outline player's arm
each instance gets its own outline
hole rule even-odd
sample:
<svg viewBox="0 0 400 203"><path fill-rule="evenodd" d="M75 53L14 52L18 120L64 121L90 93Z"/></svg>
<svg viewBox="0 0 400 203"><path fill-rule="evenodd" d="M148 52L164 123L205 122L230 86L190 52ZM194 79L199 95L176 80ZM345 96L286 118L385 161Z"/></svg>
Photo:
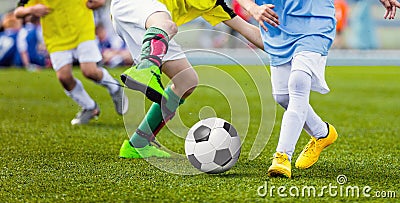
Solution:
<svg viewBox="0 0 400 203"><path fill-rule="evenodd" d="M99 8L105 4L106 0L87 0L86 5L89 9L95 10L95 9Z"/></svg>
<svg viewBox="0 0 400 203"><path fill-rule="evenodd" d="M262 26L264 30L268 31L268 30L264 23L265 22L275 27L279 25L280 23L278 17L278 15L273 11L274 5L270 4L260 5L262 6L257 5L254 1L250 0L237 0L240 5L247 11L248 11L255 20Z"/></svg>
<svg viewBox="0 0 400 203"><path fill-rule="evenodd" d="M17 47L19 53L20 53L22 64L23 62L24 67L28 68L30 64L29 54L28 53L27 48L28 50L27 39L27 32L23 27L19 32L17 36Z"/></svg>
<svg viewBox="0 0 400 203"><path fill-rule="evenodd" d="M260 32L259 28L247 22L240 17L236 16L230 20L224 21L225 24L233 29L239 33L252 43L262 50L264 49L263 43Z"/></svg>
<svg viewBox="0 0 400 203"><path fill-rule="evenodd" d="M389 16L389 19L394 19L394 18L396 14L396 9L399 8L400 8L400 3L396 0L380 0L380 1L385 8L386 10L386 12L384 16L384 19L387 19Z"/></svg>
<svg viewBox="0 0 400 203"><path fill-rule="evenodd" d="M41 17L46 15L51 12L51 9L46 6L42 4L37 4L33 6L25 7L23 6L28 3L29 0L20 0L18 4L18 6L15 10L14 13L18 18L22 18L28 15L34 15L38 17Z"/></svg>

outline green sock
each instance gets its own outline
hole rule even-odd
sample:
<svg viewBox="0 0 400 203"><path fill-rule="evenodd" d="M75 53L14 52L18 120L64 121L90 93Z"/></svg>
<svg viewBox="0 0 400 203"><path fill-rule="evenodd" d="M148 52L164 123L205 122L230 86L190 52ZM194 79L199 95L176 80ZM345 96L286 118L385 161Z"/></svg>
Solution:
<svg viewBox="0 0 400 203"><path fill-rule="evenodd" d="M146 31L143 39L141 51L141 61L137 64L137 69L141 69L151 67L149 66L155 65L159 67L161 67L162 63L162 59L165 54L166 54L168 47L169 38L167 33L163 30L159 28L155 27L151 27L146 30Z"/></svg>
<svg viewBox="0 0 400 203"><path fill-rule="evenodd" d="M157 103L153 103L149 109L145 117L140 124L138 128L141 131L148 135L152 135L157 129L159 127L163 120L163 114L161 108L161 106ZM165 104L167 109L171 112L175 112L179 105L183 103L184 101L185 100L179 98L172 90L170 87L167 87L165 91L168 97L167 96L168 99ZM149 141L145 138L141 136L136 132L135 132L131 138L130 141L132 145L136 148L139 148L144 147L149 144ZM164 112L164 116L166 116L165 114Z"/></svg>

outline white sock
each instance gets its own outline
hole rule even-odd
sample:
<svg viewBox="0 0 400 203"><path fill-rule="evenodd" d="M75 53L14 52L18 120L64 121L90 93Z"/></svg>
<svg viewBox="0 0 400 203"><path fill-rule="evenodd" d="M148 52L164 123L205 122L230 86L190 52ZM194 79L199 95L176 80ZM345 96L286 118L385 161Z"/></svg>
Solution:
<svg viewBox="0 0 400 203"><path fill-rule="evenodd" d="M327 136L328 132L328 128L326 123L322 121L322 120L316 113L311 106L312 105L308 105L308 109L307 116L304 127L303 128L309 135L314 137L318 139L319 138ZM273 96L276 102L280 104L284 109L287 109L289 101L289 95L287 94L274 94Z"/></svg>
<svg viewBox="0 0 400 203"><path fill-rule="evenodd" d="M314 111L310 105L310 108L308 109L308 113L306 121L304 126L304 130L310 135L318 139L319 138L326 137L328 133L328 127L326 123L322 121L322 120Z"/></svg>
<svg viewBox="0 0 400 203"><path fill-rule="evenodd" d="M80 106L84 109L94 109L95 107L95 102L88 94L83 87L81 81L75 78L76 84L76 86L70 91L65 90L65 93L76 102Z"/></svg>
<svg viewBox="0 0 400 203"><path fill-rule="evenodd" d="M106 87L110 94L113 94L119 90L120 86L118 86L119 82L113 78L105 68L99 67L102 71L103 73L103 77L98 83Z"/></svg>
<svg viewBox="0 0 400 203"><path fill-rule="evenodd" d="M311 76L305 72L301 71L293 71L290 76L289 81L289 102L288 107L283 116L278 145L276 149L277 152L286 153L290 161L293 154L297 142L301 132L306 120L309 107L309 98L311 87Z"/></svg>

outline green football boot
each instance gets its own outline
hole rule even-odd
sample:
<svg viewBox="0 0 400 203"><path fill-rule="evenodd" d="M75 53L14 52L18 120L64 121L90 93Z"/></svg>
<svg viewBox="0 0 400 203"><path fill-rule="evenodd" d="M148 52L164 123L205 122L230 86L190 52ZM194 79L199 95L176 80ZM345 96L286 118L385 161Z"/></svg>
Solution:
<svg viewBox="0 0 400 203"><path fill-rule="evenodd" d="M136 66L131 67L121 74L121 79L124 84L130 89L137 90L145 94L147 98L156 103L161 104L162 99L168 99L164 92L164 88L161 81L161 72L159 67L154 65L147 68L141 69L137 69Z"/></svg>
<svg viewBox="0 0 400 203"><path fill-rule="evenodd" d="M131 146L128 140L125 140L122 146L121 147L119 155L120 158L148 158L153 157L164 158L168 158L172 155L162 150L161 150L154 146L150 145L148 145L142 148L135 148Z"/></svg>

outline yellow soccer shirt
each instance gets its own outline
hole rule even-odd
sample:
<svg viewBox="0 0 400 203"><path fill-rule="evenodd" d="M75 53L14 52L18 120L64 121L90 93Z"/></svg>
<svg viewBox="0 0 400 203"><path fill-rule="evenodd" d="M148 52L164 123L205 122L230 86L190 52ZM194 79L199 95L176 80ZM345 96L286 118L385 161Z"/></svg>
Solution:
<svg viewBox="0 0 400 203"><path fill-rule="evenodd" d="M214 26L219 23L224 21L229 20L236 16L232 10L226 4L223 0L158 0L165 5L170 12L173 20L178 26L193 20L198 17L202 17L212 25Z"/></svg>
<svg viewBox="0 0 400 203"><path fill-rule="evenodd" d="M45 43L49 53L74 49L82 42L95 39L95 28L93 12L86 7L86 0L31 0L24 6L27 7L40 3L45 5L51 9L51 12L45 16L41 18L41 22L43 30L43 35Z"/></svg>

